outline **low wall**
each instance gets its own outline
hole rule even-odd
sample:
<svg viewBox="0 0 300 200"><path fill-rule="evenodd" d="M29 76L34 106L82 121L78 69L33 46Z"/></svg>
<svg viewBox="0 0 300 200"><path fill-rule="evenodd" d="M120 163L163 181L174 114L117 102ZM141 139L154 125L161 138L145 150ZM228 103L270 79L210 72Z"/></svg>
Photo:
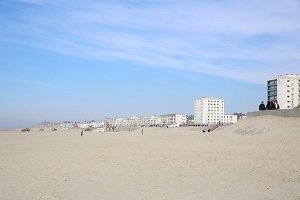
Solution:
<svg viewBox="0 0 300 200"><path fill-rule="evenodd" d="M266 110L253 112L249 112L248 111L247 116L253 117L258 116L270 115L284 117L300 117L300 109L282 109L278 110Z"/></svg>

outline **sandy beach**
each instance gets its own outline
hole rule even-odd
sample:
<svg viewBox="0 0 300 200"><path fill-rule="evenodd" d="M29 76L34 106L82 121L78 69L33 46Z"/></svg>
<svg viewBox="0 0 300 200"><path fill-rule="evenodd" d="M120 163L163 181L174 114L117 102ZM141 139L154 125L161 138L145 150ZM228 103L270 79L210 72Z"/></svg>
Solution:
<svg viewBox="0 0 300 200"><path fill-rule="evenodd" d="M102 133L86 132L80 137L80 130L36 131L25 133L18 131L0 131L0 199L105 199L109 200L114 199L204 199L287 199L300 200L300 119L265 116L247 118L233 125L226 127L222 127L210 133L202 133L199 128L194 127L174 128L144 128L144 134L139 130L128 132Z"/></svg>

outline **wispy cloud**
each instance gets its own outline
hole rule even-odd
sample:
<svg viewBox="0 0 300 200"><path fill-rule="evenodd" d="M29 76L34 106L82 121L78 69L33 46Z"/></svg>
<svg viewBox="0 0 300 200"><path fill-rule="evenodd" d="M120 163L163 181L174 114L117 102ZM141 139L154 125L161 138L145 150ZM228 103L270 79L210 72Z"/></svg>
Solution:
<svg viewBox="0 0 300 200"><path fill-rule="evenodd" d="M0 32L1 40L20 43L74 56L81 56L96 59L117 59L130 61L151 67L165 67L192 71L209 74L256 83L264 83L265 79L276 74L285 73L299 72L300 54L300 3L296 0L281 1L277 0L252 1L232 0L224 2L215 1L104 1L100 3L96 1L89 1L79 4L72 1L17 0L3 5L4 8L11 9L12 17L3 16L0 21L4 28ZM28 3L26 8L20 9L21 5L17 2ZM31 7L32 3L40 7ZM9 4L16 4L13 9Z"/></svg>

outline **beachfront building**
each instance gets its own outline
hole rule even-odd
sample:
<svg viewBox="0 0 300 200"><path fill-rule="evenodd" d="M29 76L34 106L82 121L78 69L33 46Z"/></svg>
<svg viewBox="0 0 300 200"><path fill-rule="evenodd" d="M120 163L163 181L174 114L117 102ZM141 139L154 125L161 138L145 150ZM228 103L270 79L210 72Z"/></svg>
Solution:
<svg viewBox="0 0 300 200"><path fill-rule="evenodd" d="M76 124L78 128L82 129L93 128L99 128L104 126L104 123L102 122L90 121L92 122L84 122L78 123Z"/></svg>
<svg viewBox="0 0 300 200"><path fill-rule="evenodd" d="M230 114L225 114L224 117L224 124L232 124L237 122L238 120L238 115Z"/></svg>
<svg viewBox="0 0 300 200"><path fill-rule="evenodd" d="M167 114L169 115L153 116L148 116L140 117L134 116L126 118L115 118L117 119L111 118L107 118L104 120L104 124L107 124L111 126L120 127L145 127L158 126L162 126L177 127L181 125L186 125L187 122L186 115L176 114Z"/></svg>
<svg viewBox="0 0 300 200"><path fill-rule="evenodd" d="M187 123L186 121L187 126L193 126L194 124L194 115L187 115L186 117Z"/></svg>
<svg viewBox="0 0 300 200"><path fill-rule="evenodd" d="M78 128L78 126L76 122L65 122L67 121L64 122L61 124L60 125L61 128L65 130L65 129L69 129Z"/></svg>
<svg viewBox="0 0 300 200"><path fill-rule="evenodd" d="M272 101L277 100L278 104L280 105L280 109L291 109L297 107L300 103L300 74L289 74L285 75L280 75L267 81L267 94L268 100Z"/></svg>
<svg viewBox="0 0 300 200"><path fill-rule="evenodd" d="M187 121L186 120L186 115L178 114L165 114L167 115L162 115L160 116L161 120L160 118L161 122L160 125L165 126L174 127L178 127L184 125L186 125Z"/></svg>
<svg viewBox="0 0 300 200"><path fill-rule="evenodd" d="M78 124L78 128L83 129L90 128L90 124L86 123L78 123L77 126Z"/></svg>
<svg viewBox="0 0 300 200"><path fill-rule="evenodd" d="M155 126L160 124L160 117L154 116L146 116L142 117L132 116L133 117L125 118L117 118L115 119L115 123L116 127L142 127L147 126L145 127L151 126Z"/></svg>
<svg viewBox="0 0 300 200"><path fill-rule="evenodd" d="M115 122L116 127L126 127L128 123L128 122L127 118L117 118L116 117Z"/></svg>
<svg viewBox="0 0 300 200"><path fill-rule="evenodd" d="M159 125L160 121L160 117L154 116L144 116L146 117L141 117L140 124L140 126L146 126L146 127L150 126L154 126Z"/></svg>
<svg viewBox="0 0 300 200"><path fill-rule="evenodd" d="M194 124L197 125L209 125L213 124L224 123L224 100L219 98L213 97L204 97L199 99L195 100L194 105Z"/></svg>
<svg viewBox="0 0 300 200"><path fill-rule="evenodd" d="M125 126L130 127L137 127L141 126L141 121L140 123L141 120L142 119L136 116L131 116L133 117L129 117L127 120L127 125Z"/></svg>

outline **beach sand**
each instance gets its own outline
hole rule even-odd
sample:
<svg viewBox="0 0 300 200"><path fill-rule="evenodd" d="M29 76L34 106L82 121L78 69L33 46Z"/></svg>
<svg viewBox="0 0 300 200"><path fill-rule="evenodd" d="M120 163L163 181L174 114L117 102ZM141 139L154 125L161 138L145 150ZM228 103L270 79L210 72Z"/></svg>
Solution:
<svg viewBox="0 0 300 200"><path fill-rule="evenodd" d="M139 130L128 132L105 133L87 132L80 136L81 130L51 131L22 133L21 131L0 132L0 199L98 199L181 199L263 199L300 199L300 119L264 116L243 119L238 123L228 127L222 127L210 133L202 133L201 129L193 127L175 128L144 128L144 134Z"/></svg>

